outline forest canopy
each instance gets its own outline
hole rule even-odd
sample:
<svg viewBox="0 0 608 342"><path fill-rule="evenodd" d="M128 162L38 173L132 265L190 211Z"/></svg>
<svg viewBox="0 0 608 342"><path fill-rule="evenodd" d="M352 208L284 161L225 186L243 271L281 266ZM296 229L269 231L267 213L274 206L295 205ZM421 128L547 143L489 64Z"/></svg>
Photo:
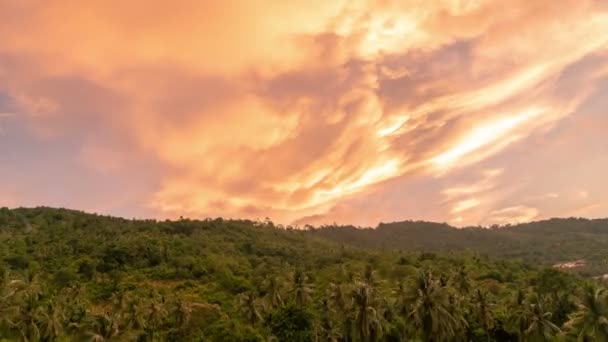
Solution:
<svg viewBox="0 0 608 342"><path fill-rule="evenodd" d="M0 219L0 341L452 341L508 341L607 340L608 298L600 281L588 276L603 270L601 244L608 239L606 220L553 220L512 227L454 229L446 225L421 222L407 222L382 225L375 230L350 227L329 227L298 229L276 226L271 222L220 219L163 221L124 219L53 208L13 209L1 208ZM590 260L584 272L567 272L550 267L555 261L575 259Z"/></svg>

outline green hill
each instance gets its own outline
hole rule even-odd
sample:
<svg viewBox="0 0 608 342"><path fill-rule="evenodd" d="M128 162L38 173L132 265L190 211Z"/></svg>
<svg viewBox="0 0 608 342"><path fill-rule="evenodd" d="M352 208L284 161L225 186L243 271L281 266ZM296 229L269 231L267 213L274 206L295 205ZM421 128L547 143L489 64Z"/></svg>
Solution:
<svg viewBox="0 0 608 342"><path fill-rule="evenodd" d="M385 248L407 251L428 251L432 252L469 251L500 258L513 258L543 266L549 266L575 260L585 260L585 266L573 270L587 276L603 275L608 272L608 219L591 220L575 218L555 219L509 226L485 228L473 227L458 229L445 224L411 221L381 224L375 229L360 229L352 227L330 226L313 230L314 235L338 242L369 248Z"/></svg>
<svg viewBox="0 0 608 342"><path fill-rule="evenodd" d="M296 230L277 227L273 223L223 219L162 221L125 219L89 214L71 210L44 208L10 210L3 207L0 215L0 341L428 341L551 341L580 335L594 341L606 338L601 327L608 312L608 301L601 286L572 274L516 260L495 257L503 252L483 253L465 251L493 251L491 246L480 248L478 244L497 243L500 233L508 237L508 244L525 235L525 244L553 229L551 221L532 225L529 232L523 227L495 231L455 230L448 226L428 223L384 224L375 231L333 227L317 230ZM585 228L585 234L601 234L601 225ZM569 235L572 230L559 228Z"/></svg>

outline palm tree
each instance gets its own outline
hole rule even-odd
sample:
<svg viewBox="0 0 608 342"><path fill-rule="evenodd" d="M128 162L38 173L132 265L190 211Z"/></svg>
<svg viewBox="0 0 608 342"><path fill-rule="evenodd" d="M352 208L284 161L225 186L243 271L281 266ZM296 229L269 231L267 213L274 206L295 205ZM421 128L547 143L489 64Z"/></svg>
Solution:
<svg viewBox="0 0 608 342"><path fill-rule="evenodd" d="M431 342L438 341L445 341L457 339L458 335L462 328L466 326L466 322L460 314L450 312L450 298L449 293L446 287L441 286L439 281L433 278L431 272L422 270L419 274L414 285L410 290L407 301L410 309L406 319L411 320L416 328L422 336L422 340Z"/></svg>
<svg viewBox="0 0 608 342"><path fill-rule="evenodd" d="M9 277L9 272L3 269L0 269L0 305L2 305L7 299L8 301L9 286L8 286L10 282Z"/></svg>
<svg viewBox="0 0 608 342"><path fill-rule="evenodd" d="M373 305L373 291L370 285L366 283L362 283L352 292L355 314L355 322L361 341L365 342L377 340L382 330L381 323L381 319Z"/></svg>
<svg viewBox="0 0 608 342"><path fill-rule="evenodd" d="M525 340L538 341L549 341L557 335L561 333L561 331L551 320L552 313L544 309L543 301L536 295L533 295L526 304L524 313L526 316L527 326L524 331L524 336Z"/></svg>
<svg viewBox="0 0 608 342"><path fill-rule="evenodd" d="M0 274L0 333L4 330L8 330L12 323L9 317L12 313L12 300L14 295L14 291L9 288L10 281L9 280L8 273L9 272L5 271Z"/></svg>
<svg viewBox="0 0 608 342"><path fill-rule="evenodd" d="M513 301L507 305L509 314L507 321L508 330L512 333L515 333L518 337L519 341L523 341L525 338L525 330L528 325L528 320L525 299L525 291L519 288Z"/></svg>
<svg viewBox="0 0 608 342"><path fill-rule="evenodd" d="M395 302L394 306L397 314L401 316L405 316L409 313L408 306L408 290L406 286L403 282L397 284L397 288L394 292Z"/></svg>
<svg viewBox="0 0 608 342"><path fill-rule="evenodd" d="M344 285L336 284L331 283L330 286L330 298L331 304L338 316L343 318L342 327L342 336L344 341L348 342L352 340L353 320L350 310L350 306L347 300L347 295L345 292Z"/></svg>
<svg viewBox="0 0 608 342"><path fill-rule="evenodd" d="M51 341L56 341L58 337L63 336L65 318L61 307L52 300L47 303L46 308L40 315L41 330L41 334L44 340Z"/></svg>
<svg viewBox="0 0 608 342"><path fill-rule="evenodd" d="M374 273L373 268L371 264L367 264L365 268L364 275L363 274L364 279L363 279L365 283L371 286L375 285L374 284Z"/></svg>
<svg viewBox="0 0 608 342"><path fill-rule="evenodd" d="M322 312L320 320L320 341L325 342L338 342L340 335L337 330L335 325L331 318L335 314L328 300L324 299L321 304L322 304Z"/></svg>
<svg viewBox="0 0 608 342"><path fill-rule="evenodd" d="M135 332L141 332L145 330L148 326L147 313L147 305L139 299L134 298L130 299L126 302L126 307L121 311L117 312L121 320L121 324L124 330Z"/></svg>
<svg viewBox="0 0 608 342"><path fill-rule="evenodd" d="M346 296L343 286L339 284L335 284L331 283L330 286L330 299L333 307L337 311L342 314L347 311L347 305Z"/></svg>
<svg viewBox="0 0 608 342"><path fill-rule="evenodd" d="M308 283L309 279L301 270L297 270L293 275L293 280L292 285L293 287L290 292L294 294L293 295L295 302L298 306L305 306L308 302L310 298L312 291L312 286Z"/></svg>
<svg viewBox="0 0 608 342"><path fill-rule="evenodd" d="M395 299L393 307L395 316L405 319L409 314L410 310L409 295L406 285L401 281L394 292L394 297ZM400 333L404 340L406 336L408 336L409 332L408 330L409 326L405 324L403 320L398 325L400 328L399 335Z"/></svg>
<svg viewBox="0 0 608 342"><path fill-rule="evenodd" d="M42 288L39 279L38 274L34 271L28 270L22 284L24 288L23 289L23 294L39 300L42 295Z"/></svg>
<svg viewBox="0 0 608 342"><path fill-rule="evenodd" d="M249 291L251 292L241 293L238 297L240 310L248 322L253 326L258 322L262 320L262 317L257 307L257 297L255 291Z"/></svg>
<svg viewBox="0 0 608 342"><path fill-rule="evenodd" d="M84 298L85 289L83 285L81 284L64 290L64 293L60 301L64 316L65 326L68 330L69 333L77 333L83 325L85 319L87 315L88 302Z"/></svg>
<svg viewBox="0 0 608 342"><path fill-rule="evenodd" d="M491 311L489 303L487 301L486 295L484 295L480 289L477 289L476 295L477 313L477 317L478 321L482 324L485 332L487 340L490 341L490 332L494 327L494 318Z"/></svg>
<svg viewBox="0 0 608 342"><path fill-rule="evenodd" d="M90 342L105 342L118 337L121 333L119 325L120 325L120 318L114 315L106 314L95 316L88 322L85 334Z"/></svg>
<svg viewBox="0 0 608 342"><path fill-rule="evenodd" d="M152 341L156 340L162 337L157 334L158 331L160 331L168 315L168 313L165 307L165 302L163 297L161 300L152 300L148 307L147 314L147 325L146 330L147 334Z"/></svg>
<svg viewBox="0 0 608 342"><path fill-rule="evenodd" d="M471 290L470 279L467 271L465 266L462 266L458 272L457 274L456 272L455 278L453 281L455 286L461 295L467 295L470 291Z"/></svg>
<svg viewBox="0 0 608 342"><path fill-rule="evenodd" d="M179 329L184 329L188 324L190 320L192 313L192 307L191 303L179 299L176 303L174 310L173 317L175 317L176 324Z"/></svg>
<svg viewBox="0 0 608 342"><path fill-rule="evenodd" d="M577 341L608 341L608 306L606 292L604 288L598 288L588 284L583 290L578 305L578 310L572 315L570 320L566 324L569 333L576 336Z"/></svg>
<svg viewBox="0 0 608 342"><path fill-rule="evenodd" d="M281 284L278 277L270 277L267 284L266 289L266 296L268 303L271 308L276 308L281 307L285 304L281 295Z"/></svg>
<svg viewBox="0 0 608 342"><path fill-rule="evenodd" d="M42 309L39 305L38 297L32 294L27 294L23 297L21 305L14 306L15 313L14 318L12 321L12 325L17 331L20 341L39 341L42 336L39 325L39 323L43 318L42 313Z"/></svg>

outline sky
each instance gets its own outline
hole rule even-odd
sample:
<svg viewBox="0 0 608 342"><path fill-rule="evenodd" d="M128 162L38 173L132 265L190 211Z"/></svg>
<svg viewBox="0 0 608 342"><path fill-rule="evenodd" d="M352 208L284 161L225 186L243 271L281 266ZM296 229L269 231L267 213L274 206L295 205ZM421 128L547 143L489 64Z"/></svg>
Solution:
<svg viewBox="0 0 608 342"><path fill-rule="evenodd" d="M456 226L506 224L556 217L608 217L608 3L604 0L333 0L223 0L126 1L110 0L0 0L0 206L54 206L136 218L218 217L269 219L284 224L351 224L365 226L408 219L447 222Z"/></svg>

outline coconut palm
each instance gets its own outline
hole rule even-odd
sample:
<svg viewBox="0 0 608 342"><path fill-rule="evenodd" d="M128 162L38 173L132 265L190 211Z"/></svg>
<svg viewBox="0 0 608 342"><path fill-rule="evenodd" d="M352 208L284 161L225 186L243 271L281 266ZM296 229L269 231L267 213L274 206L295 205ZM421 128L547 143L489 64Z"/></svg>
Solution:
<svg viewBox="0 0 608 342"><path fill-rule="evenodd" d="M399 332L404 338L410 334L409 325L405 324L403 320L408 316L410 311L409 294L408 289L405 283L401 282L397 284L397 289L393 292L395 300L393 306L393 312L395 316L402 319L398 325L400 330Z"/></svg>
<svg viewBox="0 0 608 342"><path fill-rule="evenodd" d="M9 286L8 286L10 282L8 271L5 270L0 268L0 309L2 306L9 298Z"/></svg>
<svg viewBox="0 0 608 342"><path fill-rule="evenodd" d="M507 319L507 326L509 331L517 335L519 340L522 341L525 339L525 331L528 324L528 320L525 299L525 293L523 289L518 289L517 293L515 294L514 299L507 304L508 311L509 315Z"/></svg>
<svg viewBox="0 0 608 342"><path fill-rule="evenodd" d="M277 308L283 306L284 302L281 293L281 283L277 277L271 277L267 279L266 292L266 296L269 306L273 308Z"/></svg>
<svg viewBox="0 0 608 342"><path fill-rule="evenodd" d="M84 287L82 285L78 285L64 290L64 294L59 302L59 303L63 309L62 311L64 318L65 326L68 334L77 334L81 331L87 316L87 309L89 304L84 297L85 291Z"/></svg>
<svg viewBox="0 0 608 342"><path fill-rule="evenodd" d="M320 318L319 331L319 340L323 342L337 342L340 337L339 331L336 326L334 322L331 318L335 316L335 312L331 307L329 300L325 299L321 302L322 313Z"/></svg>
<svg viewBox="0 0 608 342"><path fill-rule="evenodd" d="M23 291L22 291L25 296L31 297L37 300L39 300L42 295L42 288L37 271L28 270L23 281L22 280ZM14 285L18 281L13 281Z"/></svg>
<svg viewBox="0 0 608 342"><path fill-rule="evenodd" d="M13 309L14 315L12 321L12 326L16 331L20 341L39 341L42 336L39 323L43 318L43 314L42 307L40 307L38 297L32 294L26 294L21 300L20 305L14 306Z"/></svg>
<svg viewBox="0 0 608 342"><path fill-rule="evenodd" d="M146 315L147 321L146 331L147 335L151 341L155 341L162 337L158 332L160 331L167 318L168 314L165 305L164 298L161 298L161 300L152 300L147 309Z"/></svg>
<svg viewBox="0 0 608 342"><path fill-rule="evenodd" d="M608 313L607 298L605 289L591 285L587 285L583 290L578 305L578 310L572 315L570 320L565 324L570 334L576 336L577 341L608 341Z"/></svg>
<svg viewBox="0 0 608 342"><path fill-rule="evenodd" d="M367 264L363 275L363 281L367 284L373 287L375 278L375 273L371 264Z"/></svg>
<svg viewBox="0 0 608 342"><path fill-rule="evenodd" d="M239 307L241 312L248 322L253 326L258 322L262 320L262 317L258 309L257 304L257 296L254 291L250 291L245 293L241 293L238 297Z"/></svg>
<svg viewBox="0 0 608 342"><path fill-rule="evenodd" d="M465 266L462 266L456 274L453 280L453 284L459 292L462 295L466 295L470 292L471 288L470 279L467 271Z"/></svg>
<svg viewBox="0 0 608 342"><path fill-rule="evenodd" d="M355 321L356 329L359 334L360 340L364 342L377 340L382 330L381 322L381 318L373 304L374 299L373 296L374 295L373 290L369 284L365 283L361 283L352 292L353 304L353 308L355 312Z"/></svg>
<svg viewBox="0 0 608 342"><path fill-rule="evenodd" d="M184 329L188 324L190 320L192 313L192 307L191 303L179 299L175 304L173 312L173 316L175 319L176 324L179 329Z"/></svg>
<svg viewBox="0 0 608 342"><path fill-rule="evenodd" d="M408 297L409 293L405 283L401 282L397 284L397 288L394 292L395 301L394 306L397 314L401 316L405 316L409 313L408 306Z"/></svg>
<svg viewBox="0 0 608 342"><path fill-rule="evenodd" d="M477 319L479 323L481 323L486 334L487 341L490 341L490 333L494 326L494 318L490 306L488 302L487 297L481 290L482 289L477 289L475 299Z"/></svg>
<svg viewBox="0 0 608 342"><path fill-rule="evenodd" d="M434 279L430 271L420 271L418 276L414 285L410 290L407 301L411 311L407 315L406 320L410 320L421 335L423 340L431 342L440 341L445 341L457 339L459 333L466 324L466 322L461 314L450 312L450 296L446 287L441 286L439 281Z"/></svg>
<svg viewBox="0 0 608 342"><path fill-rule="evenodd" d="M336 284L330 284L330 296L331 305L339 317L343 318L341 332L343 340L347 342L352 340L353 322L353 318L350 311L350 307L346 292L344 285Z"/></svg>
<svg viewBox="0 0 608 342"><path fill-rule="evenodd" d="M12 323L8 315L13 311L11 307L14 294L14 290L10 289L9 286L10 281L8 276L8 272L5 271L0 273L0 333L4 330L8 330Z"/></svg>
<svg viewBox="0 0 608 342"><path fill-rule="evenodd" d="M524 340L529 341L550 341L557 335L561 333L561 331L551 320L552 312L545 310L543 302L537 295L533 295L525 305L525 310L523 313L526 317L527 326L525 327L524 334Z"/></svg>
<svg viewBox="0 0 608 342"><path fill-rule="evenodd" d="M63 311L60 305L57 304L52 300L47 303L47 304L45 309L40 313L40 317L41 333L43 339L49 341L54 341L58 338L63 335L64 329L64 323L65 319Z"/></svg>
<svg viewBox="0 0 608 342"><path fill-rule="evenodd" d="M91 318L86 327L85 335L90 342L104 342L109 341L120 336L121 332L120 327L120 318L115 315L107 314L98 315Z"/></svg>
<svg viewBox="0 0 608 342"><path fill-rule="evenodd" d="M139 332L143 331L147 328L148 324L148 308L146 303L139 299L128 299L126 303L126 307L121 311L118 312L119 316L121 319L121 325L123 326L123 330L133 331L134 332L138 331Z"/></svg>
<svg viewBox="0 0 608 342"><path fill-rule="evenodd" d="M346 296L343 285L330 283L330 300L332 305L335 310L341 314L347 311L347 301Z"/></svg>
<svg viewBox="0 0 608 342"><path fill-rule="evenodd" d="M292 280L292 288L290 292L292 293L295 303L299 306L305 306L309 302L312 291L312 285L309 284L309 279L301 270L297 270L293 275Z"/></svg>
<svg viewBox="0 0 608 342"><path fill-rule="evenodd" d="M129 309L129 305L131 300L130 295L126 292L120 291L112 294L111 298L110 296L110 301L112 305L112 309L114 313L121 314L125 312Z"/></svg>

